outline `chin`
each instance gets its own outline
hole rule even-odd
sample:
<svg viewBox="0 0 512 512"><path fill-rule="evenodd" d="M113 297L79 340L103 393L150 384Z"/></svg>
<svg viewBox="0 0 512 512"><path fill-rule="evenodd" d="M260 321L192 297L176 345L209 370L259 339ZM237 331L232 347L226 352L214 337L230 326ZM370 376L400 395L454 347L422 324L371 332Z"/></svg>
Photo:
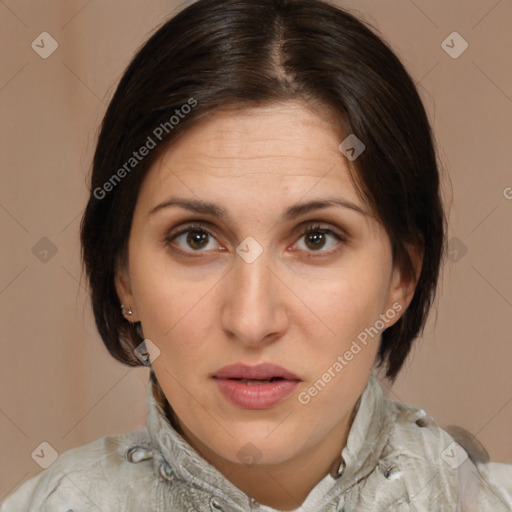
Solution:
<svg viewBox="0 0 512 512"><path fill-rule="evenodd" d="M210 450L214 451L217 455L233 463L249 466L258 465L274 465L281 464L297 456L303 444L296 441L299 439L297 432L282 432L278 434L276 430L267 437L261 435L261 429L257 435L254 428L250 428L245 431L232 432L233 436L226 442L208 444Z"/></svg>

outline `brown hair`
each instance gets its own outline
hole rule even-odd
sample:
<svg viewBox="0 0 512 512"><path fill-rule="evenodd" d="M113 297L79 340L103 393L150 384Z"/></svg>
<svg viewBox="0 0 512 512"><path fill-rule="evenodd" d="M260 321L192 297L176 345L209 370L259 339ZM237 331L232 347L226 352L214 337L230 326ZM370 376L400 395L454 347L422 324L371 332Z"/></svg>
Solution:
<svg viewBox="0 0 512 512"><path fill-rule="evenodd" d="M122 315L115 287L116 269L126 258L132 218L140 187L148 170L165 149L200 118L229 106L251 106L293 99L317 102L330 110L344 133L356 135L367 147L353 163L353 178L361 197L386 230L393 248L393 258L407 275L414 276L413 266L406 248L408 244L422 248L423 262L413 298L408 308L397 322L383 331L378 356L380 365L385 363L387 377L394 379L402 366L414 340L423 330L435 293L445 245L445 218L440 195L440 182L433 137L425 110L413 81L395 54L377 34L348 12L319 0L199 0L162 25L139 50L125 71L105 114L94 155L89 200L82 220L81 235L83 260L89 281L96 324L105 345L114 358L130 366L141 365L133 351L142 341L140 334ZM127 164L137 149L147 143L149 136L159 146L129 168Z"/></svg>

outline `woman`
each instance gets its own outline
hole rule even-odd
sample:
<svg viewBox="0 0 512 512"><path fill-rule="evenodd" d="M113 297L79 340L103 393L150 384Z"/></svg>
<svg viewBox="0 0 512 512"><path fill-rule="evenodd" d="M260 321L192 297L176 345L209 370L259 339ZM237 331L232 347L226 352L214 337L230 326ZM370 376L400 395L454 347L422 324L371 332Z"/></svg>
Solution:
<svg viewBox="0 0 512 512"><path fill-rule="evenodd" d="M50 467L23 485L1 508L2 512L21 510L72 511L94 510L113 511L392 511L512 510L512 467L489 463L473 441L442 430L422 409L384 399L374 368L380 367L393 382L424 325L434 297L445 246L445 217L440 196L438 166L428 119L413 82L395 55L375 34L347 12L317 0L199 0L162 26L140 50L126 71L106 112L94 157L90 198L83 218L81 240L97 326L108 351L125 365L150 365L146 428L126 435L109 436L62 454Z"/></svg>

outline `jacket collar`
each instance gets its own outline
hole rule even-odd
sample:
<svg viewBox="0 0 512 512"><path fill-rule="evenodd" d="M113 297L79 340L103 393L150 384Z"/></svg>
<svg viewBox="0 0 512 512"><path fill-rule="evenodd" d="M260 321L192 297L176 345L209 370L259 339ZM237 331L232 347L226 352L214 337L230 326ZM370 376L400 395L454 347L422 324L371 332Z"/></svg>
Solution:
<svg viewBox="0 0 512 512"><path fill-rule="evenodd" d="M356 405L357 409L346 444L331 471L322 481L317 484L298 511L315 510L307 505L314 503L316 508L320 506L319 498L324 504L340 497L346 490L373 471L377 465L392 429L392 419L379 383L375 375L370 375L368 382ZM155 473L169 480L178 479L203 490L241 510L254 510L255 501L249 498L214 467L201 457L179 432L171 424L165 415L166 399L151 369L152 374L147 393L147 428L154 451L153 464ZM259 510L270 511L274 509L262 506Z"/></svg>

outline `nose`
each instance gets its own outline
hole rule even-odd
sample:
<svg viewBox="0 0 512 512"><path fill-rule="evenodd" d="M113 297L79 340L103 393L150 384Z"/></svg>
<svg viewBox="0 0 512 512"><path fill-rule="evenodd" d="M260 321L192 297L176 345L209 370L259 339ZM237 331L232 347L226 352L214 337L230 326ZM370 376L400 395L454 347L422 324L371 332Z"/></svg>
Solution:
<svg viewBox="0 0 512 512"><path fill-rule="evenodd" d="M272 267L271 259L265 251L254 261L250 263L238 256L224 283L221 316L222 327L229 337L249 347L257 347L276 341L287 331L289 324L289 311L286 304L286 287Z"/></svg>

